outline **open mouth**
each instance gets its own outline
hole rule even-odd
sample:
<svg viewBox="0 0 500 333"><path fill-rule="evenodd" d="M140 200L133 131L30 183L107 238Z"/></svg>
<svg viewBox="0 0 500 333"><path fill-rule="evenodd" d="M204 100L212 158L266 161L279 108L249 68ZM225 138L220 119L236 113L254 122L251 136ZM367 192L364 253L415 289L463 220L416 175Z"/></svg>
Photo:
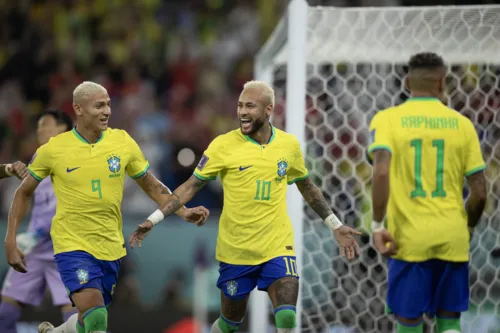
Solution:
<svg viewBox="0 0 500 333"><path fill-rule="evenodd" d="M243 130L247 130L251 129L252 121L248 119L242 119L240 120L241 126L241 127Z"/></svg>

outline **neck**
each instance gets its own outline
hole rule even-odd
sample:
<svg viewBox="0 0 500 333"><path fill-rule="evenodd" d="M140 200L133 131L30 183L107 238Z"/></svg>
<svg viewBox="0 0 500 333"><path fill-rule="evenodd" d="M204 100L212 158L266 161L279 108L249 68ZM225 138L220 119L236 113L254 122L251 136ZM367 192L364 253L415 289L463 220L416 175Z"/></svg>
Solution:
<svg viewBox="0 0 500 333"><path fill-rule="evenodd" d="M413 91L411 93L411 97L414 98L435 98L440 99L437 94L431 92L427 92Z"/></svg>
<svg viewBox="0 0 500 333"><path fill-rule="evenodd" d="M79 134L86 140L90 143L96 143L102 135L102 131L100 130L90 129L86 127L79 122L77 121L76 129Z"/></svg>
<svg viewBox="0 0 500 333"><path fill-rule="evenodd" d="M262 126L258 131L250 135L251 138L262 145L263 144L267 144L269 141L272 135L272 131L271 124L268 122Z"/></svg>

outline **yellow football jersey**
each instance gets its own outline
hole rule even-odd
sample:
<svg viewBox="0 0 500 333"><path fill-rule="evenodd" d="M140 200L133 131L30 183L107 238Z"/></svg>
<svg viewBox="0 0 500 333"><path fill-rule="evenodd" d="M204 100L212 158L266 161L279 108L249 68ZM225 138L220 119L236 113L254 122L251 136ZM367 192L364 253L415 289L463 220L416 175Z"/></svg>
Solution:
<svg viewBox="0 0 500 333"><path fill-rule="evenodd" d="M272 127L273 133L268 143L263 145L242 134L239 129L217 137L211 142L193 174L201 180L213 180L219 175L222 182L224 193L224 205L220 220L216 252L216 258L225 263L241 265L257 265L276 257L294 255L294 242L293 229L287 213L286 200L287 185L309 177L297 137Z"/></svg>
<svg viewBox="0 0 500 333"><path fill-rule="evenodd" d="M135 179L147 173L149 165L136 142L125 131L116 129L106 129L96 143L91 144L78 134L76 129L49 139L48 143L38 148L28 168L31 175L39 181L50 175L57 199L56 214L53 220L51 230L55 253L74 251L78 250L87 252L98 259L112 261L123 257L126 253L122 229L122 218L120 208L124 189L125 173Z"/></svg>
<svg viewBox="0 0 500 333"><path fill-rule="evenodd" d="M370 159L374 150L385 149L392 153L390 172L390 196L387 211L388 228L399 246L398 254L393 258L415 262L436 259L457 262L464 262L469 260L469 238L467 226L467 218L463 198L464 177L486 169L481 152L478 136L471 121L454 110L443 105L438 99L428 98L412 98L400 105L377 113L373 119L370 127L372 142L368 150Z"/></svg>

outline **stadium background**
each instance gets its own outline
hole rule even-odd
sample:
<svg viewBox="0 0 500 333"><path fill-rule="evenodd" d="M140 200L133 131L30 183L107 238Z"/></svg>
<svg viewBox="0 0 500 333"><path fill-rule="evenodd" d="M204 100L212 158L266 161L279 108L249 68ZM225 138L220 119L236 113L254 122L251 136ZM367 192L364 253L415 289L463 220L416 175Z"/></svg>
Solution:
<svg viewBox="0 0 500 333"><path fill-rule="evenodd" d="M111 126L126 129L138 142L151 164L153 172L172 189L188 178L200 155L212 138L237 126L235 105L243 83L253 78L253 57L273 29L287 4L284 0L141 0L35 1L20 0L15 2L0 1L0 163L19 159L27 163L36 149L35 117L44 107L58 107L73 116L71 104L72 90L82 80L87 79L101 83L107 88L113 103ZM110 332L140 332L146 321L150 332L192 332L189 328L195 296L193 281L194 267L202 265L208 272L210 321L218 315L219 295L214 285L217 277L217 264L214 259L217 219L222 203L221 188L217 182L213 182L195 197L191 205L203 204L212 210L211 220L200 230L173 218L160 226L163 230L150 236L146 245L138 251L130 251L123 269L121 282L116 291L116 299L110 311ZM454 68L462 80L461 85L467 85L468 73L484 78L480 83L487 94L477 94L473 109L461 110L459 98L456 107L474 120L480 132L485 153L491 162L487 167L492 180L500 168L500 122L498 114L500 103L499 69L472 65ZM155 207L133 182L129 180L123 202L124 229L126 237ZM352 1L346 0L329 1L310 0L310 5L365 6L392 6L429 5L430 1L367 0ZM33 332L31 322L48 319L59 322L59 312L51 307L48 299L41 307L25 311L20 332ZM14 179L0 181L0 234L5 234L7 210L18 181ZM498 238L494 234L487 244L482 246L478 260L490 260L489 279L498 279ZM351 141L356 131L367 126L351 118L350 129L338 139L344 143ZM489 185L494 198L489 203L489 213L495 213L500 187L495 183ZM286 87L279 68L276 74L277 95ZM277 104L276 126L282 127L283 102ZM357 168L357 179L369 177L370 168L366 167ZM441 4L469 4L465 1L432 1L432 5ZM307 114L309 124L315 127L316 113L313 109ZM334 158L344 148L331 144L331 154ZM500 295L497 288L483 291L496 294L498 316ZM364 152L360 150L347 152L354 161ZM0 260L0 278L7 270L5 260ZM484 312L485 322L495 317L495 311ZM331 142L334 134L325 132L323 144ZM363 222L353 216L351 223L363 228ZM469 1L475 4L493 1ZM185 328L172 328L176 323ZM0 256L5 258L2 246ZM324 166L327 173L332 168Z"/></svg>

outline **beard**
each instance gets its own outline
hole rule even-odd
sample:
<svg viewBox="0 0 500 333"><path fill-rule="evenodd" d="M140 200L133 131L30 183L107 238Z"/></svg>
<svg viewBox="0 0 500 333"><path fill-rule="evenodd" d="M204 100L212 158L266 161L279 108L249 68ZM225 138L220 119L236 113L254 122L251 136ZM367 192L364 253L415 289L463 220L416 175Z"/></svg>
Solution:
<svg viewBox="0 0 500 333"><path fill-rule="evenodd" d="M266 121L262 119L257 119L252 121L250 130L246 133L245 134L242 126L240 123L240 128L244 135L252 135L258 132L264 125Z"/></svg>

